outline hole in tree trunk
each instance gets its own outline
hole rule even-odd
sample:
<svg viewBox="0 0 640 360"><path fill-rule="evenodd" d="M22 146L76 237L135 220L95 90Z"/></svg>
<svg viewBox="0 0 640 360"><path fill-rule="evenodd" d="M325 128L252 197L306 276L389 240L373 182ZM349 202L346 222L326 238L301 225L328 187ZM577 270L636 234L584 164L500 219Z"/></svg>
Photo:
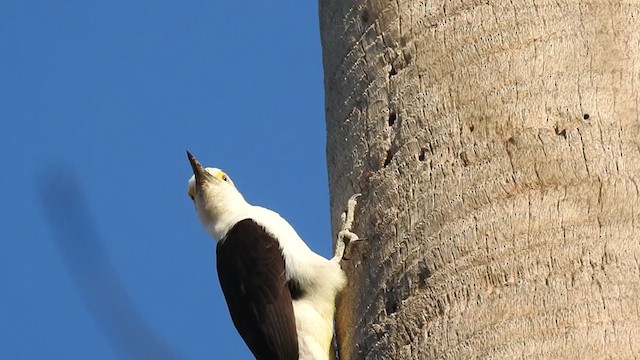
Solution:
<svg viewBox="0 0 640 360"><path fill-rule="evenodd" d="M389 126L393 126L394 125L397 118L397 115L395 110L394 109L390 109L389 111L388 124Z"/></svg>
<svg viewBox="0 0 640 360"><path fill-rule="evenodd" d="M383 167L387 167L391 162L393 157L393 152L390 150L388 150L386 156L383 166Z"/></svg>
<svg viewBox="0 0 640 360"><path fill-rule="evenodd" d="M385 308L387 315L393 314L393 313L397 312L398 308L398 304L396 300L395 302L395 299L386 299L385 304Z"/></svg>
<svg viewBox="0 0 640 360"><path fill-rule="evenodd" d="M393 64L392 63L391 68L389 72L389 78L393 77L394 76L398 74L397 70Z"/></svg>
<svg viewBox="0 0 640 360"><path fill-rule="evenodd" d="M422 148L418 157L418 158L420 161L424 161L426 158L426 149Z"/></svg>

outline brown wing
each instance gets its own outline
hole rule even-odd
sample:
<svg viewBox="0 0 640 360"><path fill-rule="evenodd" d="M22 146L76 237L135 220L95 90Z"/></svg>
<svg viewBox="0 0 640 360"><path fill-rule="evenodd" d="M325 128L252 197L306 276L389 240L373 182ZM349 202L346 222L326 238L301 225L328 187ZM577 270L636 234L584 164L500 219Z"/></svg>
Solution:
<svg viewBox="0 0 640 360"><path fill-rule="evenodd" d="M288 360L297 360L299 355L295 321L291 295L285 275L285 262L277 240L267 233L264 228L249 218L237 223L217 245L217 268L219 280L227 303L230 314L236 328L254 355L259 360L271 360L275 359Z"/></svg>

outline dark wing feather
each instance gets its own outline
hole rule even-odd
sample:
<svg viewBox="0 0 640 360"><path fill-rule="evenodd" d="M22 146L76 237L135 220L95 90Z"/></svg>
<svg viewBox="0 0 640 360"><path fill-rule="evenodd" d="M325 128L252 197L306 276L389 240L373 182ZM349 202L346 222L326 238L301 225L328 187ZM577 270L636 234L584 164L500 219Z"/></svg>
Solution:
<svg viewBox="0 0 640 360"><path fill-rule="evenodd" d="M236 328L254 355L258 360L269 359L293 360L298 359L298 347L295 320L291 295L285 275L285 262L277 240L268 234L263 227L249 218L237 223L217 246L217 267L219 280L233 321Z"/></svg>

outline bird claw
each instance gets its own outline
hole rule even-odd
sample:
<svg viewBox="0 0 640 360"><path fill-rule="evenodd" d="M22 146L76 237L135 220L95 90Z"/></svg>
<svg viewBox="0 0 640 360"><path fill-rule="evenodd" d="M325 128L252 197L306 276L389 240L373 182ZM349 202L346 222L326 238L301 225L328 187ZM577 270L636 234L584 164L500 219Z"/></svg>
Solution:
<svg viewBox="0 0 640 360"><path fill-rule="evenodd" d="M357 204L357 198L362 195L358 193L351 196L347 203L347 211L341 214L341 220L342 224L341 229L338 233L335 251L332 260L337 263L343 259L346 247L349 243L361 240L358 235L352 232L351 230L353 223L355 214L355 208Z"/></svg>

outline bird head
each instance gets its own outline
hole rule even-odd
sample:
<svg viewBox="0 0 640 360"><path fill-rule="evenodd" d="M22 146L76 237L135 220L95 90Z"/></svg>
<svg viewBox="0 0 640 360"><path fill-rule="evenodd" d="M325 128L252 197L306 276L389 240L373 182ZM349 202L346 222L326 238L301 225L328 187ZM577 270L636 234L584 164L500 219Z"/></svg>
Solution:
<svg viewBox="0 0 640 360"><path fill-rule="evenodd" d="M187 151L187 155L194 174L188 181L188 194L193 201L198 216L209 233L219 241L225 232L223 228L239 214L248 205L228 175L220 169L214 168L204 168L200 163L192 154Z"/></svg>

